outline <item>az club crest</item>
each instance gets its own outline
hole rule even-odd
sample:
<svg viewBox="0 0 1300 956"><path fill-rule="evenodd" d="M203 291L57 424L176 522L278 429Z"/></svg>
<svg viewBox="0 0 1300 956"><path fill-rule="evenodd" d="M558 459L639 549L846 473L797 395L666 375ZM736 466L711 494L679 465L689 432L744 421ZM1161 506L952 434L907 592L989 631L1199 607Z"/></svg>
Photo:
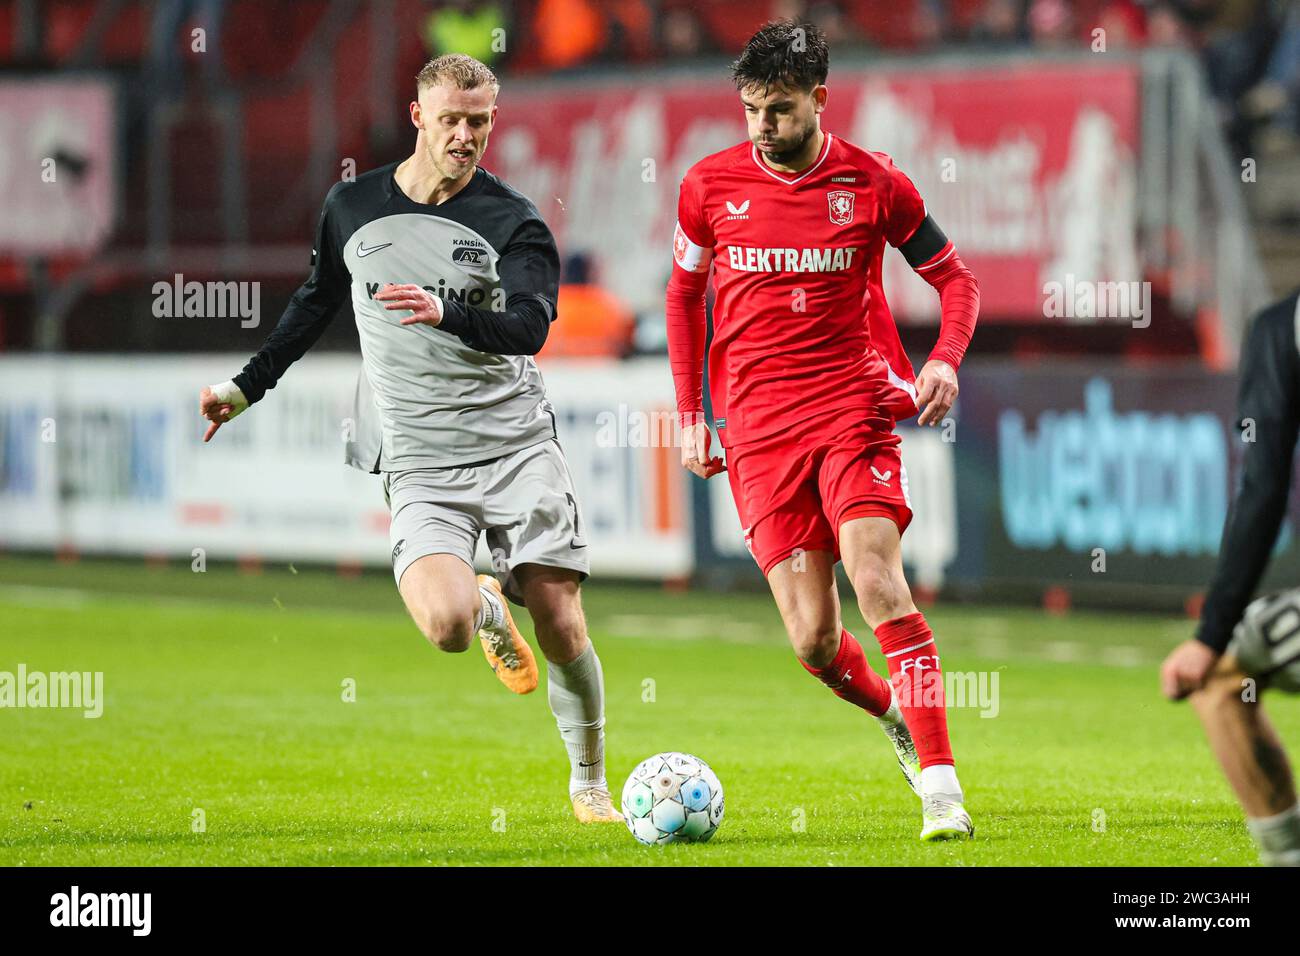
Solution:
<svg viewBox="0 0 1300 956"><path fill-rule="evenodd" d="M855 196L853 192L845 190L834 190L827 193L830 220L833 224L842 225L848 224L853 221Z"/></svg>

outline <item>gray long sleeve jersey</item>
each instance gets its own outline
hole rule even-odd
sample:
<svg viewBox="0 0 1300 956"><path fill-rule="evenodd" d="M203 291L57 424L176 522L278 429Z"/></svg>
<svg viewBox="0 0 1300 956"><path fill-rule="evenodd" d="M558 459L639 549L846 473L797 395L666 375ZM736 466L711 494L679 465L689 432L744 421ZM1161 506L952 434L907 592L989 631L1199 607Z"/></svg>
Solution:
<svg viewBox="0 0 1300 956"><path fill-rule="evenodd" d="M499 457L555 436L554 416L532 355L541 349L557 306L559 263L555 241L532 202L481 167L462 190L440 206L410 200L395 183L396 162L334 186L327 195L318 226L310 277L297 291L264 344L234 381L253 404L317 341L350 292L363 355L346 458L350 465L371 472L464 465ZM387 284L418 284L442 299L445 316L438 327L399 324L404 311L389 311L373 297Z"/></svg>

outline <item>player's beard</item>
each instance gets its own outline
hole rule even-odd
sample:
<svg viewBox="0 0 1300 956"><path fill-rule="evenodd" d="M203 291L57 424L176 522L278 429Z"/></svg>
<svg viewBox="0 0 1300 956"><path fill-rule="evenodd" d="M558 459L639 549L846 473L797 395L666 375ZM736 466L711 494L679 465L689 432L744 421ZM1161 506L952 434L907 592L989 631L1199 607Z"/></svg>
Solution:
<svg viewBox="0 0 1300 956"><path fill-rule="evenodd" d="M815 121L810 121L791 145L786 148L775 151L771 151L764 154L765 158L773 164L787 166L799 158L817 132L817 125Z"/></svg>

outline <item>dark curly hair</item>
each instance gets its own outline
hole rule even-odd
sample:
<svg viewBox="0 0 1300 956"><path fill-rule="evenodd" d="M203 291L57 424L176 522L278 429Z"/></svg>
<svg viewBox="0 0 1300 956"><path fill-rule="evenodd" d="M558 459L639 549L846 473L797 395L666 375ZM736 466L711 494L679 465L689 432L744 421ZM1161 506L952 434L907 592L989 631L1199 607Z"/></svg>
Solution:
<svg viewBox="0 0 1300 956"><path fill-rule="evenodd" d="M786 86L807 91L825 82L828 74L829 56L825 35L821 29L809 21L790 19L768 21L750 38L739 58L732 64L731 73L737 89L742 90L756 86L766 91L777 85Z"/></svg>

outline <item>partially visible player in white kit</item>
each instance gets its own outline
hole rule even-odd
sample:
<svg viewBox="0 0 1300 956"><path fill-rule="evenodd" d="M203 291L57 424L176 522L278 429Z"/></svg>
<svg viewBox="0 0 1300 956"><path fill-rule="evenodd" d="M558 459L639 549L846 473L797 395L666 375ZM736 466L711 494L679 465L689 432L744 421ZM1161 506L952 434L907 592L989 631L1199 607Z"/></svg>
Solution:
<svg viewBox="0 0 1300 956"><path fill-rule="evenodd" d="M556 309L560 261L552 235L532 203L479 165L496 117L499 83L487 65L456 53L431 60L417 76L417 98L408 108L418 135L410 157L334 186L326 197L313 252L313 270L260 350L233 380L201 390L200 411L211 423L204 440L262 396L316 340L350 294L364 356L354 414L356 440L348 444L348 464L382 476L392 514L391 537L394 576L409 613L426 638L442 651L464 652L476 633L497 676L515 693L531 692L539 682L535 658L511 619L506 597L528 608L548 667L548 698L571 762L569 793L575 815L583 823L621 821L609 795L604 766L604 690L600 663L588 636L578 588L588 572L587 548L571 478L556 437L554 416L532 356L541 350ZM486 534L497 576L473 575L474 553L481 534Z"/></svg>

